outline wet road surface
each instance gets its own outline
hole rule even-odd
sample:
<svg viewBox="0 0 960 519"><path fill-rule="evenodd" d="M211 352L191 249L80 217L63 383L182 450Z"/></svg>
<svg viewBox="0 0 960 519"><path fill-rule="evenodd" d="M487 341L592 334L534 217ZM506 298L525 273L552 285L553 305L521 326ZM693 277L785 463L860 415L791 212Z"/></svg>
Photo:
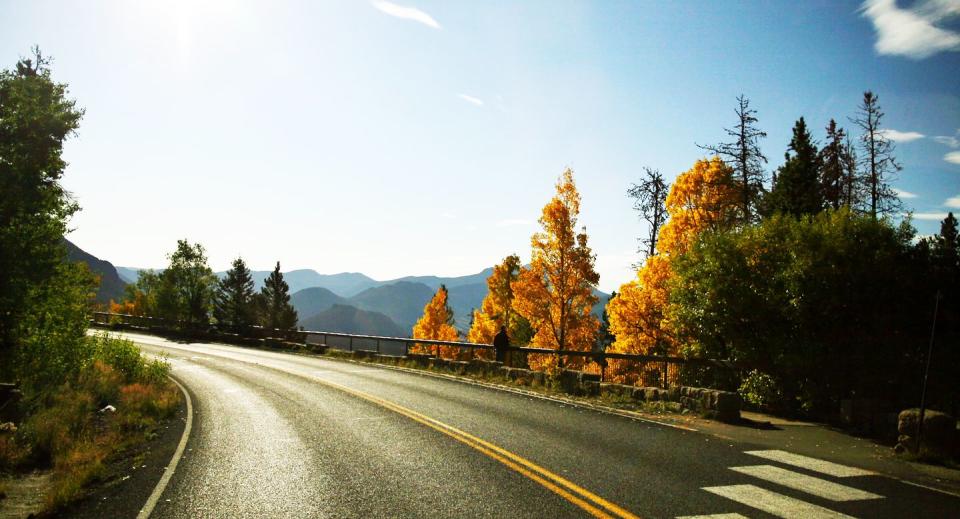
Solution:
<svg viewBox="0 0 960 519"><path fill-rule="evenodd" d="M194 405L194 422L187 449L151 517L683 517L958 517L960 498L912 486L862 470L665 426L591 411L554 402L438 378L341 361L214 344L183 344L148 335L124 334L149 354L168 355L173 375L189 389Z"/></svg>

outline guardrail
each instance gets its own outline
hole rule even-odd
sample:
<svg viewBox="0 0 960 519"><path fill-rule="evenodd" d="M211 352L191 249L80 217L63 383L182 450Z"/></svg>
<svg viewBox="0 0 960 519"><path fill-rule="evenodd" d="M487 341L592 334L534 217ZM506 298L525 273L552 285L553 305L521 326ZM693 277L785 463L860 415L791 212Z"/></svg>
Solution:
<svg viewBox="0 0 960 519"><path fill-rule="evenodd" d="M509 351L526 355L535 354L560 356L562 365L563 357L583 357L596 363L603 375L610 360L625 362L636 372L640 385L666 387L674 385L702 385L708 380L712 382L711 387L739 385L739 366L729 361L695 358L617 353L597 351L563 350L510 346ZM411 348L427 352L416 354L441 358L441 347L455 348L462 358L464 352L486 351L493 352L494 345L478 343L394 337L308 330L289 330L269 329L258 326L245 327L240 333L220 330L215 326L207 324L207 328L214 328L220 333L246 339L281 339L307 345L321 345L343 351L364 351L382 355L411 356ZM103 312L94 312L92 322L103 325L120 324L159 331L171 331L175 323L180 329L189 328L182 323L176 323L160 318Z"/></svg>

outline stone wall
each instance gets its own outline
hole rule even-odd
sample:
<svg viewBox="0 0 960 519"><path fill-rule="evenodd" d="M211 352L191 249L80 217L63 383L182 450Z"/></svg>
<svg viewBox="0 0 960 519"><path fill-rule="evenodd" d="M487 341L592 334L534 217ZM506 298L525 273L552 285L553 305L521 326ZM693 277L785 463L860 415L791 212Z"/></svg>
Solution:
<svg viewBox="0 0 960 519"><path fill-rule="evenodd" d="M957 429L957 419L949 415L937 411L925 410L922 431L922 445L918 444L917 438L919 417L919 409L910 409L900 412L898 419L898 442L895 449L900 453L907 452L923 454L939 458L951 458L960 454L960 434Z"/></svg>

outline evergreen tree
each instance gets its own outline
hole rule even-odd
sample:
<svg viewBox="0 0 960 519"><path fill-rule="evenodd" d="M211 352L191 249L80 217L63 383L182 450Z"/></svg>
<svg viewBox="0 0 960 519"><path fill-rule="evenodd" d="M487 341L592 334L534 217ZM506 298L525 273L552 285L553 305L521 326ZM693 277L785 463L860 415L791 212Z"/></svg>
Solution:
<svg viewBox="0 0 960 519"><path fill-rule="evenodd" d="M614 335L610 332L610 319L608 311L608 306L618 295L615 289L611 293L603 310L597 337L597 342L595 346L595 351L605 351L609 345L613 343L615 339Z"/></svg>
<svg viewBox="0 0 960 519"><path fill-rule="evenodd" d="M858 161L855 144L849 135L847 135L844 142L844 152L842 156L843 162L843 172L844 176L843 185L844 192L843 197L843 205L852 208L852 209L862 207L863 203L863 183L858 170Z"/></svg>
<svg viewBox="0 0 960 519"><path fill-rule="evenodd" d="M290 303L289 287L280 271L280 265L278 261L274 270L264 281L264 286L259 294L260 318L261 325L269 329L291 330L296 328L298 320L297 312Z"/></svg>
<svg viewBox="0 0 960 519"><path fill-rule="evenodd" d="M846 140L846 133L843 128L837 126L836 121L831 119L826 129L827 141L824 147L820 152L820 177L821 191L825 206L837 209L847 204L848 194L852 192L855 186L846 184L855 182L855 173L851 176L849 169L850 165L855 165L855 160L848 155L849 151Z"/></svg>
<svg viewBox="0 0 960 519"><path fill-rule="evenodd" d="M214 316L219 324L228 326L235 331L239 332L253 324L256 316L254 301L254 284L251 273L242 258L237 258L232 264L232 268L228 271L223 279L218 282L217 289L214 299Z"/></svg>
<svg viewBox="0 0 960 519"><path fill-rule="evenodd" d="M950 297L954 298L960 295L955 293L956 285L960 280L960 239L958 239L958 221L951 211L941 223L940 233L933 237L931 252L936 281L938 288Z"/></svg>
<svg viewBox="0 0 960 519"><path fill-rule="evenodd" d="M859 109L859 115L852 120L863 132L860 139L863 152L862 161L862 168L866 185L866 212L876 219L878 215L893 213L900 209L900 201L889 185L895 174L903 168L895 159L893 153L895 146L893 142L887 138L881 127L881 122L884 114L878 103L878 97L870 91L866 91Z"/></svg>
<svg viewBox="0 0 960 519"><path fill-rule="evenodd" d="M660 229L666 221L667 215L665 203L669 190L669 186L664 180L663 176L659 171L644 167L644 177L639 184L632 184L627 192L628 196L634 199L634 208L649 225L647 237L639 240L643 246L637 251L643 254L644 259L651 257L656 254L658 237Z"/></svg>
<svg viewBox="0 0 960 519"><path fill-rule="evenodd" d="M47 59L34 47L32 58L21 59L14 70L0 70L0 358L17 343L25 331L19 324L37 305L32 295L41 293L35 289L50 284L57 275L66 253L61 241L67 230L67 221L79 208L59 182L67 165L62 156L63 143L78 127L84 112L67 95L67 84L53 82Z"/></svg>
<svg viewBox="0 0 960 519"><path fill-rule="evenodd" d="M794 126L792 139L785 157L786 162L779 170L772 190L767 198L767 211L771 213L780 212L797 216L808 214L816 214L823 209L823 198L820 191L819 162L818 150L806 126L805 120L802 116Z"/></svg>
<svg viewBox="0 0 960 519"><path fill-rule="evenodd" d="M748 99L742 94L737 99L738 105L735 111L738 121L734 129L724 129L728 136L733 138L734 142L699 147L717 155L734 170L734 178L738 184L740 221L748 223L756 219L765 180L764 165L768 161L759 148L759 140L768 135L756 127L756 110L750 108Z"/></svg>

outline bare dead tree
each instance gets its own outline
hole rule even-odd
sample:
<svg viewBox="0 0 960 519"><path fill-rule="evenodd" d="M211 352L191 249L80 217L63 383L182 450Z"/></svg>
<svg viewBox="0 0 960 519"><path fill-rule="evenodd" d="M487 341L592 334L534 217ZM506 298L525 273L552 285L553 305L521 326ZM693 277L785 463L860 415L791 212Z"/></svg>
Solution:
<svg viewBox="0 0 960 519"><path fill-rule="evenodd" d="M863 152L861 165L866 185L868 207L867 211L872 217L897 211L901 208L900 200L890 187L889 183L902 168L893 155L896 146L884 133L880 123L884 114L878 103L878 96L867 90L860 105L857 117L851 119L863 132L860 138L861 148Z"/></svg>
<svg viewBox="0 0 960 519"><path fill-rule="evenodd" d="M632 184L627 192L628 196L634 200L633 208L639 213L641 220L645 221L649 226L648 232L645 238L638 239L642 245L638 250L645 259L654 256L657 252L657 245L659 232L667 218L665 203L670 186L665 181L663 176L658 170L654 170L648 167L643 167L644 174L639 184Z"/></svg>
<svg viewBox="0 0 960 519"><path fill-rule="evenodd" d="M736 109L737 123L733 128L724 128L725 133L735 140L731 142L714 145L698 145L698 147L715 154L733 168L741 193L740 208L740 219L744 224L756 220L758 204L764 188L765 177L764 166L768 161L759 149L759 140L768 135L756 127L757 119L755 110L750 108L750 101L742 93L737 99L738 105Z"/></svg>

